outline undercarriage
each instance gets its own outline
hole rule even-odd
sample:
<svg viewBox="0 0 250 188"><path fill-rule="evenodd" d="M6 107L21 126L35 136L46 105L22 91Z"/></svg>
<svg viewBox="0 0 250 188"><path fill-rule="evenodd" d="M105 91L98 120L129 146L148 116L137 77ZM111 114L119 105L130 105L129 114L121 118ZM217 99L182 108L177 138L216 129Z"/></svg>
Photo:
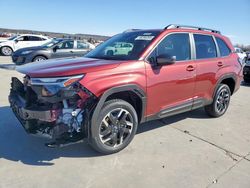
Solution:
<svg viewBox="0 0 250 188"><path fill-rule="evenodd" d="M76 81L68 87L63 87L56 90L50 85L44 85L40 84L36 85L31 85L29 76L25 76L23 82L14 77L12 78L11 89L9 97L10 105L14 113L27 133L44 137L49 138L50 142L45 145L49 147L59 147L82 141L88 134L88 125L91 113L97 102L97 98L89 91Z"/></svg>

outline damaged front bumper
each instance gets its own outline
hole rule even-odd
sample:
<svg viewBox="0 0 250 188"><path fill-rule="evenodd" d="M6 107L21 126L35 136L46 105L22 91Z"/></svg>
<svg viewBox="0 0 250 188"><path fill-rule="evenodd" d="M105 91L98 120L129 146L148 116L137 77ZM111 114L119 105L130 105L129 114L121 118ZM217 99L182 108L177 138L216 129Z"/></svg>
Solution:
<svg viewBox="0 0 250 188"><path fill-rule="evenodd" d="M74 142L78 141L86 136L85 129L86 131L85 125L89 120L89 116L85 114L94 108L96 102L96 97L85 88L83 88L78 82L71 90L61 90L56 95L44 97L42 94L43 86L36 86L28 85L26 81L23 83L13 76L9 98L10 105L15 115L20 122L27 133L52 139L54 144L60 146L58 145L68 144L68 142Z"/></svg>

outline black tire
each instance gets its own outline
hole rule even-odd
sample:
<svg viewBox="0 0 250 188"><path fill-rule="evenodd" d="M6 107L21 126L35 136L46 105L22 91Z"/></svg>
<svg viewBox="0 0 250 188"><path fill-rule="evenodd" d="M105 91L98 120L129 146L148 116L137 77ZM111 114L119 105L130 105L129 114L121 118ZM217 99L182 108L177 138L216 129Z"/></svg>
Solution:
<svg viewBox="0 0 250 188"><path fill-rule="evenodd" d="M113 50L108 50L106 54L108 56L113 56L114 54Z"/></svg>
<svg viewBox="0 0 250 188"><path fill-rule="evenodd" d="M219 117L223 115L227 110L230 102L231 92L229 86L225 84L220 84L217 89L215 95L213 99L213 103L207 106L205 106L205 110L208 115L212 117Z"/></svg>
<svg viewBox="0 0 250 188"><path fill-rule="evenodd" d="M47 58L43 56L37 55L39 56L34 57L32 61L33 62L35 62L47 60Z"/></svg>
<svg viewBox="0 0 250 188"><path fill-rule="evenodd" d="M1 54L4 56L11 56L13 52L12 48L8 46L2 46L0 52L1 50Z"/></svg>
<svg viewBox="0 0 250 188"><path fill-rule="evenodd" d="M125 148L132 140L137 130L138 123L138 119L137 114L135 110L132 105L127 102L119 99L116 99L105 102L96 120L96 124L92 124L91 127L90 145L97 151L103 154L110 154L118 152ZM116 116L117 113L117 118ZM91 117L94 118L96 117Z"/></svg>

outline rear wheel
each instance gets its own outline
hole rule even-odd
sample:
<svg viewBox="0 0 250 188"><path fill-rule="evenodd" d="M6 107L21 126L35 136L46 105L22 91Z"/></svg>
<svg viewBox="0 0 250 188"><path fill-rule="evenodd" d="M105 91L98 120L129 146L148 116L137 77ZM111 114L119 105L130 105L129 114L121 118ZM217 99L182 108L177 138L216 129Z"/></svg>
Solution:
<svg viewBox="0 0 250 188"><path fill-rule="evenodd" d="M1 46L1 54L5 56L9 56L12 55L13 51L11 47L7 46L3 46L2 48Z"/></svg>
<svg viewBox="0 0 250 188"><path fill-rule="evenodd" d="M118 152L126 147L132 140L136 132L138 123L137 113L136 112L132 105L127 102L123 100L118 99L114 99L106 102L101 110L99 115L97 118L96 124L91 125L91 134L90 143L93 148L99 152L106 154L110 154Z"/></svg>
<svg viewBox="0 0 250 188"><path fill-rule="evenodd" d="M33 60L33 62L42 61L47 60L47 58L43 56L36 56Z"/></svg>
<svg viewBox="0 0 250 188"><path fill-rule="evenodd" d="M213 100L213 103L207 106L205 106L205 110L208 115L212 117L217 117L221 116L225 113L228 108L230 100L231 94L230 88L225 84L220 84L217 90Z"/></svg>

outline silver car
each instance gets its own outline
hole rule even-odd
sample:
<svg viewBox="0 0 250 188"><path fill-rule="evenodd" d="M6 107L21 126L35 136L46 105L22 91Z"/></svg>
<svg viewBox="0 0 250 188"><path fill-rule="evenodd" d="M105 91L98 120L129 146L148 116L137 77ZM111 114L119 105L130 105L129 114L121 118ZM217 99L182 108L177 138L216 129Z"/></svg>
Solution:
<svg viewBox="0 0 250 188"><path fill-rule="evenodd" d="M16 51L12 54L12 60L15 64L19 65L24 64L31 62L41 61L54 58L73 57L78 56L82 56L94 48L94 45L84 41L75 40L71 39L54 39L49 42L44 44L44 45L36 47L23 48Z"/></svg>

